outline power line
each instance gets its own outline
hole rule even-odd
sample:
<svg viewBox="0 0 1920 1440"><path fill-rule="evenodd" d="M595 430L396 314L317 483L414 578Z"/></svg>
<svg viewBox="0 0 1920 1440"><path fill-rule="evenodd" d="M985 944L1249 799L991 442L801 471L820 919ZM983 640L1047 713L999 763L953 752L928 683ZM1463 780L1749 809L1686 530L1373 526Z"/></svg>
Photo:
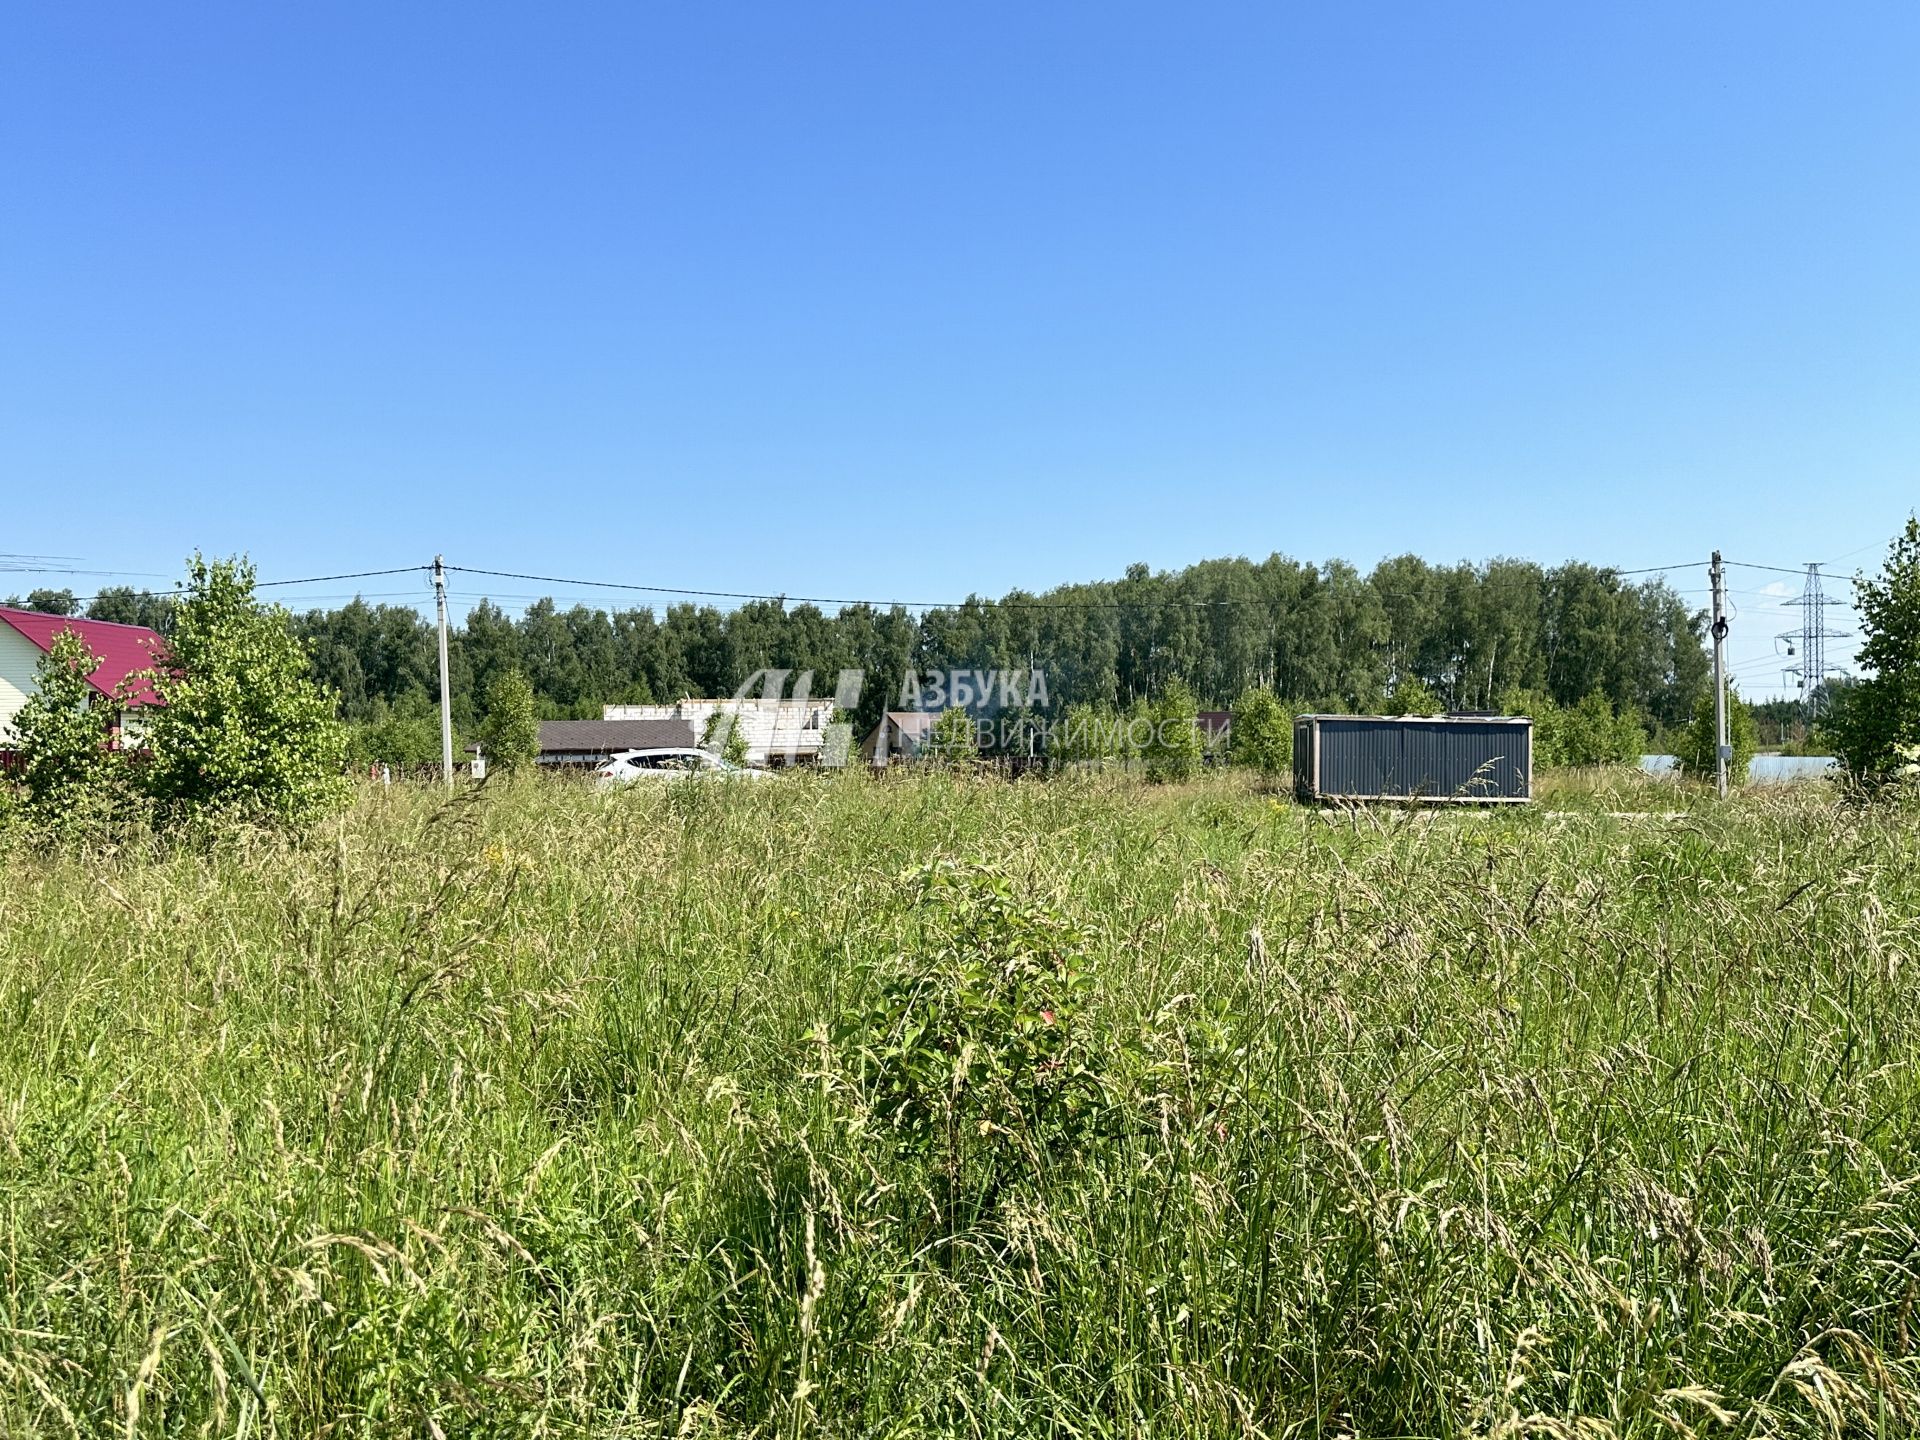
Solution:
<svg viewBox="0 0 1920 1440"><path fill-rule="evenodd" d="M1185 607L1190 608L1219 608L1242 605L1264 606L1270 603L1264 596L1208 600L1159 599L1148 601L1090 600L1001 600L975 595L963 601L828 597L766 592L738 592L568 578L449 565L448 571L562 586L692 597L823 605L915 609L958 609L973 604L1005 608L1076 609Z"/></svg>
<svg viewBox="0 0 1920 1440"><path fill-rule="evenodd" d="M1729 667L1729 673L1737 674L1748 677L1776 673L1785 668L1782 663L1785 657L1778 655L1770 655L1739 662ZM1784 686L1780 688L1798 688Z"/></svg>
<svg viewBox="0 0 1920 1440"><path fill-rule="evenodd" d="M1832 565L1844 560L1871 550L1881 548L1884 542L1870 542L1826 561L1820 562L1823 567Z"/></svg>
<svg viewBox="0 0 1920 1440"><path fill-rule="evenodd" d="M1804 577L1806 572L1805 566L1791 567L1786 567L1748 562L1726 561L1725 564L1742 568L1794 575Z"/></svg>
<svg viewBox="0 0 1920 1440"><path fill-rule="evenodd" d="M355 600L402 601L412 604L432 604L432 594L421 595L417 600L412 599L416 592L373 592L356 591L290 596L282 602L290 606L312 606L326 602L349 603ZM115 592L100 592L93 594L76 594L71 597L75 605L85 605L112 596ZM176 601L182 598L180 591L138 592L158 601Z"/></svg>
<svg viewBox="0 0 1920 1440"><path fill-rule="evenodd" d="M1730 566L1786 574L1791 574L1804 577L1806 572L1806 566L1786 567L1782 566L1729 560L1724 563ZM1879 548L1881 542L1872 542L1824 561L1814 563L1823 568L1873 549Z"/></svg>
<svg viewBox="0 0 1920 1440"><path fill-rule="evenodd" d="M1215 609L1243 606L1268 609L1272 603L1271 597L1242 597L1218 599L1188 599L1166 597L1149 600L1052 600L1042 599L1018 600L971 596L964 600L923 600L828 597L766 592L738 592L592 580L448 565L448 572L528 581L541 584L672 596L838 606L865 606L876 609L961 609L973 604L1004 609L1142 609L1165 608ZM1659 573L1688 567L1684 564L1623 570L1597 566L1602 573L1619 577ZM1373 590L1378 595L1406 599L1430 598L1409 592ZM1112 585L1126 582L1109 580L1094 583Z"/></svg>
<svg viewBox="0 0 1920 1440"><path fill-rule="evenodd" d="M21 557L0 557L0 573L87 577L92 578L128 578L163 579L168 577L158 572L129 572L101 569L81 569L55 566L16 564L10 562Z"/></svg>
<svg viewBox="0 0 1920 1440"><path fill-rule="evenodd" d="M958 610L973 605L995 609L1068 610L1095 610L1271 608L1273 597L1256 596L1198 599L1164 596L1151 599L1000 599L976 595L963 600L923 600L832 597L766 592L745 592L572 578L448 564L446 571L573 588L692 598L806 604L843 607L864 606L875 609ZM256 589L310 586L350 580L429 573L427 564L256 581ZM1599 573L1620 578L1664 573L1687 568L1702 562L1684 562L1673 565L1631 568L1595 567ZM1381 590L1362 577L1362 583L1382 598L1416 600L1437 598L1419 593ZM159 578L151 572L60 571L65 574ZM356 593L352 598L404 598L406 592L389 592L370 597ZM308 604L347 596L317 595L303 598ZM98 594L74 597L76 603L90 603L103 597ZM0 568L10 559L73 558L0 556ZM1091 584L1109 586L1126 582L1105 579Z"/></svg>
<svg viewBox="0 0 1920 1440"><path fill-rule="evenodd" d="M356 591L300 595L289 597L280 602L291 608L297 605L310 607L324 603L346 604L355 601L404 601L408 604L432 604L432 594L417 595L415 591L395 592L372 592Z"/></svg>
<svg viewBox="0 0 1920 1440"><path fill-rule="evenodd" d="M342 580L378 577L403 574L428 572L431 568L425 564L387 569L352 572L284 580L256 581L255 588L281 587L323 583Z"/></svg>

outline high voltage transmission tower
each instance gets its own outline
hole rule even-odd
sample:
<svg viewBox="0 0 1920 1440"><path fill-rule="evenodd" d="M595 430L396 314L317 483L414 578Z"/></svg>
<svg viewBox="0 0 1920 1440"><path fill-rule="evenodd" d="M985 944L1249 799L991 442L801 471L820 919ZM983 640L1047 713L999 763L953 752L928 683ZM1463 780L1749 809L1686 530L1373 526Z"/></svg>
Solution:
<svg viewBox="0 0 1920 1440"><path fill-rule="evenodd" d="M1807 717L1811 719L1820 705L1823 682L1830 676L1844 676L1843 667L1827 663L1825 641L1846 638L1848 632L1828 627L1824 618L1825 607L1839 603L1824 597L1819 563L1809 563L1802 597L1796 602L1802 611L1800 630L1783 632L1777 638L1788 643L1788 655L1798 657L1795 663L1784 668L1784 675L1790 683L1797 683Z"/></svg>

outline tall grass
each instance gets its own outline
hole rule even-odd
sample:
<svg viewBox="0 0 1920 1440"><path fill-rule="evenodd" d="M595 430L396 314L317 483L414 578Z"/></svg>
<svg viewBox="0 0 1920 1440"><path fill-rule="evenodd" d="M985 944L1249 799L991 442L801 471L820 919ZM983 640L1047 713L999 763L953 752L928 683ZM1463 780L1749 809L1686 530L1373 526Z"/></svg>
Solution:
<svg viewBox="0 0 1920 1440"><path fill-rule="evenodd" d="M1898 1436L1920 1432L1920 842L1909 814L1842 807L1816 789L1637 819L1594 810L1319 816L1223 781L1154 793L1114 779L1008 784L937 775L897 785L828 780L647 789L608 797L537 784L461 798L374 791L311 843L10 853L0 901L0 1435ZM965 1067L888 994L943 974L988 996L966 1041L970 1079L919 1096L954 1124L927 1147L878 1099L907 1054ZM1087 976L1071 1017L1020 1014L992 970L1028 934L1056 937ZM968 1104L1033 1092L1021 1058L1039 1023L1071 1024L1088 1060L1078 1121L1051 1129L1037 1101ZM927 909L916 873L945 858L1005 895L1006 926L979 941L960 908Z"/></svg>

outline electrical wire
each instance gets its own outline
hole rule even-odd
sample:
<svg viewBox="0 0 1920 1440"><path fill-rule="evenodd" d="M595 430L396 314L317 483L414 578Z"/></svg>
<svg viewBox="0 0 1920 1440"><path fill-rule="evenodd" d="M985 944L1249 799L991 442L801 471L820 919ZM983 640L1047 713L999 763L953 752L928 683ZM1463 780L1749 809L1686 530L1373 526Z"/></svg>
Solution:
<svg viewBox="0 0 1920 1440"><path fill-rule="evenodd" d="M999 599L973 595L964 600L920 600L831 597L762 592L743 592L570 578L449 564L447 572L584 589L695 598L913 610L962 609L970 605L1000 609L1045 610L1229 609L1238 607L1267 608L1273 602L1267 597L1240 597L1209 599L1161 597L1150 600L1098 599ZM254 582L256 589L283 589L361 579L431 572L427 564ZM1619 578L1656 574L1693 567L1705 562L1684 562L1675 565L1621 569L1598 567L1601 573ZM405 592L386 592L369 597L358 593L352 597L325 595L298 597L308 603L341 598L405 598ZM51 573L162 578L150 572L60 571ZM1374 590L1375 594L1386 598L1420 600L1433 597L1410 592ZM73 597L77 605L101 598L98 594ZM477 598L555 598L551 596L481 596ZM9 558L34 559L71 557L0 557L0 564Z"/></svg>
<svg viewBox="0 0 1920 1440"><path fill-rule="evenodd" d="M1824 567L1866 552L1880 548L1884 542L1870 542L1819 564Z"/></svg>
<svg viewBox="0 0 1920 1440"><path fill-rule="evenodd" d="M0 553L0 574L41 574L98 578L168 578L157 572L131 572L108 569L83 568L87 563L80 557L61 555L36 555L12 553Z"/></svg>
<svg viewBox="0 0 1920 1440"><path fill-rule="evenodd" d="M1807 573L1807 566L1788 567L1730 560L1722 561L1726 566L1796 575L1805 577Z"/></svg>
<svg viewBox="0 0 1920 1440"><path fill-rule="evenodd" d="M1267 608L1272 603L1266 596L1203 600L1160 598L1152 600L1015 600L976 596L960 601L826 597L767 592L736 592L593 580L494 570L469 566L447 565L447 572L519 580L551 585L671 596L839 606L865 606L876 609L961 609L972 603L1000 609L1073 610L1186 608L1206 610L1239 607ZM1619 577L1659 573L1689 566L1679 565L1622 570L1601 566L1601 572ZM1415 593L1375 591L1376 594L1405 599L1429 598Z"/></svg>
<svg viewBox="0 0 1920 1440"><path fill-rule="evenodd" d="M770 601L847 607L861 605L877 608L932 609L956 609L974 603L1001 608L1076 609L1187 607L1192 608L1220 608L1239 605L1267 605L1266 598L1248 598L1203 601L1172 599L1148 601L1013 601L974 596L965 601L938 600L874 599L812 596L765 592L737 592L567 578L449 565L447 571L565 586L679 596L750 601Z"/></svg>
<svg viewBox="0 0 1920 1440"><path fill-rule="evenodd" d="M285 580L256 581L255 588L282 587L322 583L343 580L428 572L431 566L414 565L387 569L361 571Z"/></svg>

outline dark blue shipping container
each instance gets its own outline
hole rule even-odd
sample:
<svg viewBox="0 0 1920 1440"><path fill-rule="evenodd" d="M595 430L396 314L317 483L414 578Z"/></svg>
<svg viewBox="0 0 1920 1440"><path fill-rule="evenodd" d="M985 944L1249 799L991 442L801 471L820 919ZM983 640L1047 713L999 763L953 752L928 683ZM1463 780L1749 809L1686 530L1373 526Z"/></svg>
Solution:
<svg viewBox="0 0 1920 1440"><path fill-rule="evenodd" d="M1531 799L1531 721L1524 717L1474 716L1404 717L1305 715L1296 718L1294 740L1295 789L1302 801L1418 800L1427 802L1524 803Z"/></svg>

